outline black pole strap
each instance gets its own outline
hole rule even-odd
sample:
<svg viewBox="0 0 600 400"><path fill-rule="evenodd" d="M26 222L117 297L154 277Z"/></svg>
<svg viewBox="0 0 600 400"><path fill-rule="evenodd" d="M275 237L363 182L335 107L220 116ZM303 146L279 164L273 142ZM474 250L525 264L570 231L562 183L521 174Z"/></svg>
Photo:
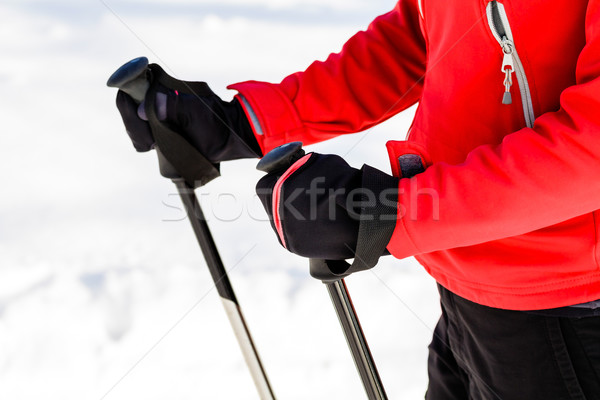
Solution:
<svg viewBox="0 0 600 400"><path fill-rule="evenodd" d="M187 94L198 96L208 95L212 93L206 83L181 81L170 76L159 66L155 64L149 64L149 74L150 86L145 98L145 110L156 145L160 151L159 160L161 164L161 174L172 179L174 174L171 170L175 170L191 187L196 188L204 185L220 175L218 164L213 164L209 161L194 147L184 138L173 130L166 124L157 118L155 103L159 85ZM165 160L173 167L163 165Z"/></svg>
<svg viewBox="0 0 600 400"><path fill-rule="evenodd" d="M363 202L359 224L356 248L354 252L355 256L352 265L344 260L328 260L310 259L310 272L313 277L327 283L346 277L353 273L373 268L377 264L380 257L385 254L387 245L391 239L397 220L397 210L396 206L398 197L397 192L398 179L390 176L365 164L362 170L362 185L366 192L372 195L369 200ZM385 203L381 201L380 196L386 190L390 191Z"/></svg>
<svg viewBox="0 0 600 400"><path fill-rule="evenodd" d="M369 269L375 266L382 255L388 254L386 248L393 234L397 221L397 209L398 195L397 190L399 178L395 178L365 164L362 169L362 186L366 191L374 196L368 201L364 203L360 221L354 260L351 264L344 260L330 260L310 259L310 274L315 278L321 280L325 283L330 283L348 276L353 273ZM398 161L403 177L408 178L425 171L424 162L418 155L407 154L399 157Z"/></svg>

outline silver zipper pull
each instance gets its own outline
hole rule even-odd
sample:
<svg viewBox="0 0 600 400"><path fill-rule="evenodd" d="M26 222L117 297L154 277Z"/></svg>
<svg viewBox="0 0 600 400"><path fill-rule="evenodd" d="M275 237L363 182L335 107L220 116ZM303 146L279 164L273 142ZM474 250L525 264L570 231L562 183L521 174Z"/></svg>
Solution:
<svg viewBox="0 0 600 400"><path fill-rule="evenodd" d="M509 105L507 104L512 104L512 97L510 91L512 84L512 76L513 70L509 68L505 69L505 77L504 82L505 90L502 101L502 104Z"/></svg>
<svg viewBox="0 0 600 400"><path fill-rule="evenodd" d="M513 83L512 78L512 74L514 71L514 62L512 54L513 52L512 42L505 38L502 42L502 47L504 54L501 71L503 72L505 76L503 84L504 84L505 90L502 101L502 104L512 104L512 97L510 91L511 87Z"/></svg>

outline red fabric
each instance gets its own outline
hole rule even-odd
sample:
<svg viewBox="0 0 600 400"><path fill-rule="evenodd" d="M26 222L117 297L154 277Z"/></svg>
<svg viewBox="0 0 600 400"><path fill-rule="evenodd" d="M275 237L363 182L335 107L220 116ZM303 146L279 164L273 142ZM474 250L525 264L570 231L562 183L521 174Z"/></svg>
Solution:
<svg viewBox="0 0 600 400"><path fill-rule="evenodd" d="M600 299L600 273L597 220L600 207L600 0L579 1L563 0L503 0L517 48L528 79L536 120L533 128L526 128L518 82L513 75L512 105L501 104L504 89L501 68L503 55L489 28L485 12L487 0L421 0L424 19L420 18L416 0L400 0L393 11L376 19L367 30L352 37L340 53L312 65L304 72L292 75L277 85L255 82L232 85L248 99L265 132L258 139L264 151L289 140L301 140L307 144L371 127L418 101L419 105L408 140L424 148L432 166L412 179L399 180L399 219L388 249L396 258L415 256L438 282L460 296L485 305L516 310L552 308Z"/></svg>

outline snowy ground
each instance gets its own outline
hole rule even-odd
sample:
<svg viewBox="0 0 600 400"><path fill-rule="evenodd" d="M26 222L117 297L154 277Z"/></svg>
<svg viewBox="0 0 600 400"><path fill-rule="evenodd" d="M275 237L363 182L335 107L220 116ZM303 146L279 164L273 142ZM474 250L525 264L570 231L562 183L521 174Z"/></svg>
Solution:
<svg viewBox="0 0 600 400"><path fill-rule="evenodd" d="M190 228L170 182L158 176L154 154L136 154L127 139L114 106L114 91L103 87L110 72L134 56L145 55L181 79L206 80L221 96L232 97L225 84L247 79L276 81L341 47L346 38L369 23L372 18L392 8L394 0L56 0L3 0L0 4L0 187L0 399L255 399L256 394ZM278 397L282 399L363 399L362 389L324 287L308 277L306 260L288 254L278 245L252 192L260 174L254 170L255 161L240 161L222 165L223 177L198 191L226 265ZM426 388L426 347L439 312L434 283L412 259L399 261L388 257L375 269L349 278L348 283L390 399L419 399ZM370 131L314 146L314 151L339 153L357 167L366 162L388 171L385 140L404 137L411 117L410 111Z"/></svg>

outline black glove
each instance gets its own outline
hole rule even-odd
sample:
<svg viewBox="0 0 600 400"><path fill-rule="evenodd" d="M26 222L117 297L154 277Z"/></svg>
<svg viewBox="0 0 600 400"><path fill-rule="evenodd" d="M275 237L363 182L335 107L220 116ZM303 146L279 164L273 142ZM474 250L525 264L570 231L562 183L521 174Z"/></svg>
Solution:
<svg viewBox="0 0 600 400"><path fill-rule="evenodd" d="M359 170L349 166L340 156L309 153L296 162L286 170L266 175L257 183L257 193L271 220L272 227L276 231L279 241L287 250L304 257L334 260L348 259L357 256L363 264L357 270L370 268L376 264L378 258L386 252L386 248L395 227L397 216L398 179L388 175L367 165Z"/></svg>
<svg viewBox="0 0 600 400"><path fill-rule="evenodd" d="M180 134L212 163L243 158L254 158L262 156L261 151L244 111L237 98L230 102L225 102L210 90L210 95L198 96L179 93L162 87L156 97L156 110L158 118L165 121L175 131ZM154 141L149 125L146 121L143 102L140 106L128 95L119 90L116 102L126 128L136 150L140 152L144 152L153 149Z"/></svg>

